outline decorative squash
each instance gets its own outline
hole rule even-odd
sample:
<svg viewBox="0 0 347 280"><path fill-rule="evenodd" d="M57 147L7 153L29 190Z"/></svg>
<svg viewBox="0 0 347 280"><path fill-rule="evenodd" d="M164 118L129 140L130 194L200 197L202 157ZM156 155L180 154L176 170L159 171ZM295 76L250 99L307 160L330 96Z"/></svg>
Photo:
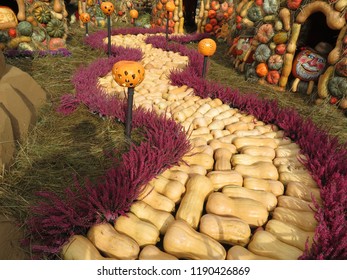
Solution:
<svg viewBox="0 0 347 280"><path fill-rule="evenodd" d="M54 38L61 38L63 37L65 33L65 29L64 22L55 18L52 19L52 20L48 22L46 28L48 35L49 35Z"/></svg>
<svg viewBox="0 0 347 280"><path fill-rule="evenodd" d="M219 192L215 192L209 195L206 205L206 212L210 214L214 214L222 216L235 217L239 218L247 223L252 227L256 227L264 225L267 221L268 217L268 212L266 208L263 204L258 201L252 199L246 198L231 198L224 194Z"/></svg>
<svg viewBox="0 0 347 280"><path fill-rule="evenodd" d="M287 7L292 10L296 10L300 7L302 0L287 0Z"/></svg>
<svg viewBox="0 0 347 280"><path fill-rule="evenodd" d="M223 246L218 242L212 238L204 234L198 232L193 229L186 221L182 220L175 220L169 227L163 239L163 244L165 252L175 256L180 259L205 260L224 260L226 256L226 252Z"/></svg>
<svg viewBox="0 0 347 280"><path fill-rule="evenodd" d="M257 36L257 40L262 43L267 43L271 40L274 35L274 32L272 24L266 23L268 24L264 24L258 29Z"/></svg>
<svg viewBox="0 0 347 280"><path fill-rule="evenodd" d="M256 48L254 56L256 61L261 62L266 62L270 56L271 54L271 49L265 44L261 44Z"/></svg>
<svg viewBox="0 0 347 280"><path fill-rule="evenodd" d="M215 41L214 40L209 38L205 38L205 39L200 40L198 44L198 49L199 53L200 53L205 56L211 56L215 53L216 49L217 46Z"/></svg>
<svg viewBox="0 0 347 280"><path fill-rule="evenodd" d="M33 28L31 24L27 21L21 21L23 22L19 22L17 26L17 29L20 35L25 36L31 36L33 32Z"/></svg>
<svg viewBox="0 0 347 280"><path fill-rule="evenodd" d="M269 71L266 77L267 82L270 84L277 85L279 81L280 77L280 73L276 70L273 70Z"/></svg>
<svg viewBox="0 0 347 280"><path fill-rule="evenodd" d="M256 178L261 179L278 180L279 176L277 168L272 164L274 163L266 162L257 162L249 165L241 164L237 164L235 167L235 171L239 173L243 176L247 176Z"/></svg>
<svg viewBox="0 0 347 280"><path fill-rule="evenodd" d="M133 61L123 61L125 60L117 62L113 65L112 70L112 76L114 79L120 86L125 87L135 87L143 81L145 73L144 67L139 62Z"/></svg>
<svg viewBox="0 0 347 280"><path fill-rule="evenodd" d="M119 259L128 260L133 260L137 258L140 250L139 245L133 239L126 235L121 233L117 232L111 224L107 223L103 223L92 226L87 233L87 237L94 245L101 252L108 257Z"/></svg>
<svg viewBox="0 0 347 280"><path fill-rule="evenodd" d="M101 2L100 7L102 11L106 16L111 16L114 11L114 6L112 2Z"/></svg>
<svg viewBox="0 0 347 280"><path fill-rule="evenodd" d="M279 32L272 37L274 38L272 38L274 43L277 44L283 44L287 42L288 40L288 34L289 33L281 31L283 32Z"/></svg>
<svg viewBox="0 0 347 280"><path fill-rule="evenodd" d="M174 256L162 251L157 247L153 245L146 245L141 251L139 255L139 260L178 260L178 258Z"/></svg>
<svg viewBox="0 0 347 280"><path fill-rule="evenodd" d="M277 54L273 54L275 55L271 55L268 60L268 65L270 70L277 70L281 69L283 65L283 61L282 56L281 56Z"/></svg>
<svg viewBox="0 0 347 280"><path fill-rule="evenodd" d="M253 156L258 156L267 157L273 160L275 158L276 154L274 149L269 147L263 146L264 147L252 146L245 146L240 150L241 154L245 154Z"/></svg>
<svg viewBox="0 0 347 280"><path fill-rule="evenodd" d="M260 6L255 5L250 8L249 8L247 12L247 16L251 21L255 22L259 21L262 17L262 13L260 8L258 7Z"/></svg>
<svg viewBox="0 0 347 280"><path fill-rule="evenodd" d="M225 186L230 185L242 186L243 182L243 178L242 177L239 173L233 170L229 170L231 171L212 171L207 174L207 176L211 181L212 182L214 191L218 191L219 190Z"/></svg>
<svg viewBox="0 0 347 280"><path fill-rule="evenodd" d="M292 224L300 228L305 231L312 232L314 232L316 228L318 223L314 216L316 214L312 211L307 211L295 210L282 207L276 207L273 213L273 219L282 221L283 222Z"/></svg>
<svg viewBox="0 0 347 280"><path fill-rule="evenodd" d="M335 65L335 70L337 75L341 76L346 78L347 76L347 57L344 57L340 59Z"/></svg>
<svg viewBox="0 0 347 280"><path fill-rule="evenodd" d="M253 253L247 249L241 246L237 245L235 245L228 250L226 260L275 260L272 258L268 258L263 256L257 255Z"/></svg>
<svg viewBox="0 0 347 280"><path fill-rule="evenodd" d="M260 77L265 77L268 73L268 67L266 63L262 62L260 63L256 66L256 70L255 70L257 75Z"/></svg>
<svg viewBox="0 0 347 280"><path fill-rule="evenodd" d="M284 186L282 182L273 180L268 180L256 178L249 177L245 177L243 186L246 188L254 190L261 190L273 193L276 196L283 195L284 191Z"/></svg>
<svg viewBox="0 0 347 280"><path fill-rule="evenodd" d="M275 50L276 54L283 55L285 53L286 49L286 45L284 44L278 44L277 46L276 44Z"/></svg>
<svg viewBox="0 0 347 280"><path fill-rule="evenodd" d="M347 96L347 79L344 77L336 77L338 76L331 78L328 83L328 85L329 93L339 99L343 98Z"/></svg>
<svg viewBox="0 0 347 280"><path fill-rule="evenodd" d="M196 174L192 176L188 181L186 185L186 193L182 199L180 204L176 213L176 219L185 220L191 227L195 229L197 228L203 211L204 203L209 194L213 192L213 186L212 182L208 177L201 175Z"/></svg>
<svg viewBox="0 0 347 280"><path fill-rule="evenodd" d="M279 2L276 0L264 0L263 7L262 7L265 13L270 15L272 14L276 14L278 10L279 6Z"/></svg>
<svg viewBox="0 0 347 280"><path fill-rule="evenodd" d="M314 200L319 204L323 203L322 202L320 195L320 190L317 188L311 188L301 183L297 182L291 182L286 186L286 190L285 194L288 196L296 197L307 201L310 202Z"/></svg>
<svg viewBox="0 0 347 280"><path fill-rule="evenodd" d="M199 228L199 231L209 236L223 244L234 245L239 245L244 246L248 244L251 234L251 230L248 224L242 220L237 218L231 217L226 217L220 216L213 214L206 214L201 217Z"/></svg>

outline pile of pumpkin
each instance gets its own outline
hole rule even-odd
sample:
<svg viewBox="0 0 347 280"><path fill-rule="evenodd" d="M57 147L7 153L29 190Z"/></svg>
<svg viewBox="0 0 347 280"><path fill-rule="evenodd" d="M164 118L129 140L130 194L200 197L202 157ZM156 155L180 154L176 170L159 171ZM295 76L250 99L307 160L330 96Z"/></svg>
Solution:
<svg viewBox="0 0 347 280"><path fill-rule="evenodd" d="M189 60L172 52L167 52L144 43L145 35L112 36L113 43L125 46L137 46L145 53L142 63L146 70L145 78L139 87L135 87L134 106L142 106L173 118L185 128L192 144L192 150L182 158L182 164L168 169L142 187L142 192L126 214L119 217L112 223L99 224L90 228L86 236L74 235L62 250L62 259L210 259L297 259L302 255L306 241L311 244L317 223L314 217L314 200L321 204L319 188L300 161L300 149L298 145L283 137L284 133L273 125L264 123L223 103L220 99L202 98L193 95L193 90L185 86L178 87L170 85L167 73L174 67L183 69ZM109 93L124 98L124 89L115 87L111 73L99 79L99 85Z"/></svg>
<svg viewBox="0 0 347 280"><path fill-rule="evenodd" d="M40 1L31 1L26 4L23 12L18 13L17 17L13 23L9 23L8 28L2 29L0 32L0 45L1 49L14 49L27 51L42 50L56 50L60 48L66 48L66 40L68 33L68 27L66 18L68 14L65 7L64 1L56 0L52 2L53 3ZM1 9L6 9L6 7L1 7Z"/></svg>
<svg viewBox="0 0 347 280"><path fill-rule="evenodd" d="M196 16L197 32L204 33L204 32L213 34L217 36L220 32L222 27L225 23L227 25L232 16L234 11L234 6L233 1L212 1L206 0L204 1L202 0L198 2L197 12L196 10Z"/></svg>
<svg viewBox="0 0 347 280"><path fill-rule="evenodd" d="M158 0L156 5L153 5L152 12L151 27L162 27L164 30L168 26L169 32L177 34L184 34L184 23L183 4L183 0Z"/></svg>

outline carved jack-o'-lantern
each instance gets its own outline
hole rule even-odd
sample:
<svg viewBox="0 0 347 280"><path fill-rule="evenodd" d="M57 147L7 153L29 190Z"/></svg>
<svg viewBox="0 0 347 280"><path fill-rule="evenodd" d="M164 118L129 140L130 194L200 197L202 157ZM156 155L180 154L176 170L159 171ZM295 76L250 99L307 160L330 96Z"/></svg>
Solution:
<svg viewBox="0 0 347 280"><path fill-rule="evenodd" d="M326 65L326 58L322 56L316 52L310 49L305 49L297 54L293 62L293 66L292 71L293 76L303 81L313 81L317 80L320 75L324 72Z"/></svg>
<svg viewBox="0 0 347 280"><path fill-rule="evenodd" d="M88 23L90 21L90 17L89 13L81 13L80 16L81 21L84 23Z"/></svg>
<svg viewBox="0 0 347 280"><path fill-rule="evenodd" d="M215 53L216 49L216 43L213 39L207 38L203 39L198 43L198 49L199 53L203 54L205 56L211 56Z"/></svg>
<svg viewBox="0 0 347 280"><path fill-rule="evenodd" d="M117 83L118 84L123 87L131 87L131 88L135 87L141 83L143 81L145 72L144 67L139 62L131 61L119 61L113 65L112 71L112 75L114 79Z"/></svg>
<svg viewBox="0 0 347 280"><path fill-rule="evenodd" d="M110 16L114 11L114 6L112 2L102 2L100 5L100 7L102 11L105 15Z"/></svg>
<svg viewBox="0 0 347 280"><path fill-rule="evenodd" d="M168 12L173 12L175 10L176 4L175 6L174 2L170 2L172 1L168 2L167 2L165 6L165 7Z"/></svg>

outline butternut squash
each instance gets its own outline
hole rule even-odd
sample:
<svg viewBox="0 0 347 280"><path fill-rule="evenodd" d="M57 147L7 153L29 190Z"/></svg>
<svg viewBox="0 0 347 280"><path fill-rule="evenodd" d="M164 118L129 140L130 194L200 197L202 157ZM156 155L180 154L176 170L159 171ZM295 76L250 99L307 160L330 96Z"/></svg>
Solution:
<svg viewBox="0 0 347 280"><path fill-rule="evenodd" d="M255 156L244 154L235 154L237 155L233 155L231 159L231 163L234 167L235 166L239 164L247 165L251 165L255 163L262 162L267 162L272 163L272 159L268 157L260 156Z"/></svg>
<svg viewBox="0 0 347 280"><path fill-rule="evenodd" d="M139 260L178 260L178 258L174 256L162 251L157 247L153 245L146 245L141 251L139 255Z"/></svg>
<svg viewBox="0 0 347 280"><path fill-rule="evenodd" d="M167 228L172 221L174 220L174 216L170 213L165 211L159 210L152 207L146 203L142 201L136 201L130 206L130 211L134 214L140 219L147 222L151 223L156 226L162 235L166 232Z"/></svg>
<svg viewBox="0 0 347 280"><path fill-rule="evenodd" d="M182 199L180 204L176 213L176 219L180 219L184 220L191 226L195 229L197 228L203 211L205 201L209 194L213 192L213 186L212 182L208 177L201 175L193 175L188 181L186 185L186 193Z"/></svg>
<svg viewBox="0 0 347 280"><path fill-rule="evenodd" d="M306 185L307 186L314 188L318 188L317 184L307 170L296 170L292 172L283 172L279 174L279 180L285 185L286 185L290 182L300 182Z"/></svg>
<svg viewBox="0 0 347 280"><path fill-rule="evenodd" d="M104 258L100 253L95 247L89 239L82 235L73 235L69 240L62 248L61 252L61 256L63 260L106 260L109 258Z"/></svg>
<svg viewBox="0 0 347 280"><path fill-rule="evenodd" d="M227 252L227 256L226 259L229 260L274 260L274 259L255 254L243 247L238 245L234 245L236 246L232 246Z"/></svg>
<svg viewBox="0 0 347 280"><path fill-rule="evenodd" d="M193 128L196 129L203 127L208 127L208 125L212 122L212 118L202 117L199 117L195 118L192 122Z"/></svg>
<svg viewBox="0 0 347 280"><path fill-rule="evenodd" d="M304 211L314 211L316 210L314 204L306 201L302 199L290 196L284 195L278 197L278 206L290 209Z"/></svg>
<svg viewBox="0 0 347 280"><path fill-rule="evenodd" d="M275 195L269 192L261 190L254 190L243 187L229 185L222 188L222 193L232 198L249 198L258 201L264 205L269 212L273 210L276 207L277 203L277 199Z"/></svg>
<svg viewBox="0 0 347 280"><path fill-rule="evenodd" d="M248 246L248 250L255 254L275 259L284 260L297 260L303 253L303 251L293 246L287 244L277 239L274 235L267 231L257 231L253 236Z"/></svg>
<svg viewBox="0 0 347 280"><path fill-rule="evenodd" d="M237 109L232 108L228 108L230 109L224 111L218 115L213 118L213 120L222 120L233 116L237 111Z"/></svg>
<svg viewBox="0 0 347 280"><path fill-rule="evenodd" d="M209 129L212 130L218 129L223 130L225 126L225 122L224 124L223 120L213 120L208 126Z"/></svg>
<svg viewBox="0 0 347 280"><path fill-rule="evenodd" d="M227 171L229 170L224 170L226 171L210 171L207 175L207 176L211 181L213 185L214 191L218 191L219 190L225 186L230 185L242 186L243 183L243 179L241 175L237 172L233 170Z"/></svg>
<svg viewBox="0 0 347 280"><path fill-rule="evenodd" d="M180 201L181 197L185 191L185 186L181 183L179 181L173 180L168 179L160 175L159 175L153 179L149 182L150 186L151 184L157 192L167 197L174 202L177 203Z"/></svg>
<svg viewBox="0 0 347 280"><path fill-rule="evenodd" d="M182 220L175 220L169 227L163 239L163 244L165 252L175 256L180 259L205 260L224 260L226 256L226 252L223 246L218 242L212 238L204 234L198 232L193 229L186 221Z"/></svg>
<svg viewBox="0 0 347 280"><path fill-rule="evenodd" d="M288 145L283 145L276 148L276 157L294 157L298 156L300 152L300 148L296 148L286 147Z"/></svg>
<svg viewBox="0 0 347 280"><path fill-rule="evenodd" d="M247 165L243 164L236 164L234 170L243 176L247 176L256 178L261 179L278 180L279 176L277 168L271 163L269 162L258 162L251 164Z"/></svg>
<svg viewBox="0 0 347 280"><path fill-rule="evenodd" d="M276 139L268 138L264 138L244 137L238 137L233 140L232 144L234 144L237 149L237 150L241 150L244 146L257 146L262 147L264 146L269 147L275 149L279 146L275 140Z"/></svg>
<svg viewBox="0 0 347 280"><path fill-rule="evenodd" d="M109 223L103 223L92 226L87 233L87 237L99 251L103 253L105 256L118 259L125 260L133 260L137 258L140 250L139 246L135 240L126 235L116 231L113 226Z"/></svg>
<svg viewBox="0 0 347 280"><path fill-rule="evenodd" d="M289 196L296 197L302 199L306 201L311 202L313 201L313 199L319 204L323 204L320 195L320 189L318 188L310 188L299 182L291 182L287 185L285 194Z"/></svg>
<svg viewBox="0 0 347 280"><path fill-rule="evenodd" d="M317 221L314 217L315 213L312 211L303 211L290 209L281 207L276 207L273 213L273 219L278 220L279 220L286 223L290 223L300 228L305 231L315 231L315 229L317 225Z"/></svg>
<svg viewBox="0 0 347 280"><path fill-rule="evenodd" d="M189 177L189 176L186 172L179 170L174 170L168 169L162 173L161 172L161 176L162 176L168 179L173 180L179 181L181 184L185 185Z"/></svg>
<svg viewBox="0 0 347 280"><path fill-rule="evenodd" d="M308 232L304 231L298 227L297 227L292 224L283 222L278 220L272 219L266 225L265 230L271 233L278 239L283 242L287 244L295 247L303 251L305 250L305 245L307 241L310 248L312 244L315 232Z"/></svg>
<svg viewBox="0 0 347 280"><path fill-rule="evenodd" d="M224 194L219 192L215 192L209 195L206 205L206 212L212 214L231 217L235 217L239 218L247 223L252 227L262 226L267 222L268 216L268 212L263 204L255 200L246 198L231 198Z"/></svg>
<svg viewBox="0 0 347 280"><path fill-rule="evenodd" d="M282 21L283 25L285 31L289 31L290 29L290 10L287 8L282 8L279 12L279 17Z"/></svg>
<svg viewBox="0 0 347 280"><path fill-rule="evenodd" d="M231 164L230 162L232 154L229 149L223 148L219 148L214 151L214 160L215 158L214 170L218 171L222 171L231 170Z"/></svg>
<svg viewBox="0 0 347 280"><path fill-rule="evenodd" d="M206 134L210 133L210 129L207 127L200 127L198 128L193 130L191 134L191 136L194 136L202 134Z"/></svg>
<svg viewBox="0 0 347 280"><path fill-rule="evenodd" d="M332 77L335 71L335 67L332 65L330 65L320 77L319 77L317 89L318 89L318 96L323 99L327 98L327 96L329 96L328 82Z"/></svg>
<svg viewBox="0 0 347 280"><path fill-rule="evenodd" d="M217 139L214 139L208 142L209 147L210 146L215 150L220 149L218 148L223 148L227 149L233 154L237 153L236 148L233 144L230 143L226 143L222 142L221 141Z"/></svg>
<svg viewBox="0 0 347 280"><path fill-rule="evenodd" d="M226 126L225 128L231 132L229 133L233 133L240 130L247 130L254 129L254 123L247 122L243 122L239 121L238 122L232 123Z"/></svg>
<svg viewBox="0 0 347 280"><path fill-rule="evenodd" d="M138 197L137 200L142 201L148 204L152 207L158 210L160 210L168 212L173 212L175 208L175 202L170 199L167 197L157 192L154 188L154 187L149 184L147 184L144 189Z"/></svg>
<svg viewBox="0 0 347 280"><path fill-rule="evenodd" d="M153 245L160 241L159 235L160 235L159 229L153 224L140 219L137 216L130 212L123 216L119 216L115 221L114 227L117 231L126 235L134 239L138 244L141 247L152 244Z"/></svg>
<svg viewBox="0 0 347 280"><path fill-rule="evenodd" d="M284 186L282 182L273 180L268 180L250 177L245 177L243 181L243 186L248 189L257 190L261 190L273 193L276 196L282 195L284 192Z"/></svg>
<svg viewBox="0 0 347 280"><path fill-rule="evenodd" d="M197 146L193 147L193 149L186 155L193 155L197 153L204 153L212 157L213 157L214 153L214 152L213 148L209 145L206 144L206 145Z"/></svg>
<svg viewBox="0 0 347 280"><path fill-rule="evenodd" d="M273 161L273 162L276 167L278 167L281 165L287 165L291 166L295 168L296 167L304 167L303 163L300 161L305 159L305 156L301 154L300 155L291 157L285 157L275 158Z"/></svg>
<svg viewBox="0 0 347 280"><path fill-rule="evenodd" d="M328 64L330 65L334 65L340 60L343 53L343 39L346 33L347 28L346 24L340 31L338 37L336 41L336 45L335 46L329 54L327 60ZM340 0L335 5L335 9L337 4L342 2L344 1L345 5L347 4L346 1L347 0Z"/></svg>
<svg viewBox="0 0 347 280"><path fill-rule="evenodd" d="M195 164L203 166L206 170L212 170L214 165L214 161L213 157L212 157L207 154L203 153L197 153L193 155L186 155L182 157L182 161L188 164L189 165Z"/></svg>
<svg viewBox="0 0 347 280"><path fill-rule="evenodd" d="M247 245L250 239L251 234L251 230L248 224L240 219L231 217L226 217L220 216L213 214L206 214L201 217L199 228L199 231L209 236L223 244L234 245L239 245L243 246Z"/></svg>
<svg viewBox="0 0 347 280"><path fill-rule="evenodd" d="M190 136L190 140L194 139L195 138L205 138L207 142L208 141L209 141L213 139L213 137L210 133L206 133L204 134L192 135Z"/></svg>
<svg viewBox="0 0 347 280"><path fill-rule="evenodd" d="M288 53L284 54L282 71L281 76L279 82L279 86L283 88L286 87L288 80L289 75L291 74L293 61L294 57L294 53L286 52ZM296 40L295 42L295 49L296 47ZM292 39L294 35L292 33ZM287 48L288 50L288 47Z"/></svg>
<svg viewBox="0 0 347 280"><path fill-rule="evenodd" d="M181 164L182 165L178 165L171 168L171 170L179 170L185 172L190 176L191 176L195 174L206 175L207 173L207 172L206 168L200 165L196 164L189 165Z"/></svg>
<svg viewBox="0 0 347 280"><path fill-rule="evenodd" d="M231 144L232 142L237 136L233 134L231 134L221 137L220 137L216 139L223 143L227 144Z"/></svg>
<svg viewBox="0 0 347 280"><path fill-rule="evenodd" d="M257 146L244 146L240 151L241 154L244 154L252 156L256 156L267 157L273 160L275 158L276 154L274 149L270 147L265 146L261 147Z"/></svg>

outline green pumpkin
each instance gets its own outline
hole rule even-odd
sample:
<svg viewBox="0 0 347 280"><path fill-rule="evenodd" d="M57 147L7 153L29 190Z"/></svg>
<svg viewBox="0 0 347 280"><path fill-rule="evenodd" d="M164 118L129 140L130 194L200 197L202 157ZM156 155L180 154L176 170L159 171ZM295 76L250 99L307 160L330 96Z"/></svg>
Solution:
<svg viewBox="0 0 347 280"><path fill-rule="evenodd" d="M261 10L258 6L255 5L253 6L249 9L248 8L247 14L247 16L251 21L256 22L263 18Z"/></svg>
<svg viewBox="0 0 347 280"><path fill-rule="evenodd" d="M54 38L61 38L64 36L65 32L65 30L64 23L60 20L54 18L47 24L46 28L48 35Z"/></svg>
<svg viewBox="0 0 347 280"><path fill-rule="evenodd" d="M329 93L339 99L343 98L347 96L347 79L343 77L338 77L336 76L329 80L328 85Z"/></svg>
<svg viewBox="0 0 347 280"><path fill-rule="evenodd" d="M21 22L17 25L17 29L20 34L24 36L29 36L29 37L31 36L33 32L33 28L31 24L27 21L23 21Z"/></svg>

